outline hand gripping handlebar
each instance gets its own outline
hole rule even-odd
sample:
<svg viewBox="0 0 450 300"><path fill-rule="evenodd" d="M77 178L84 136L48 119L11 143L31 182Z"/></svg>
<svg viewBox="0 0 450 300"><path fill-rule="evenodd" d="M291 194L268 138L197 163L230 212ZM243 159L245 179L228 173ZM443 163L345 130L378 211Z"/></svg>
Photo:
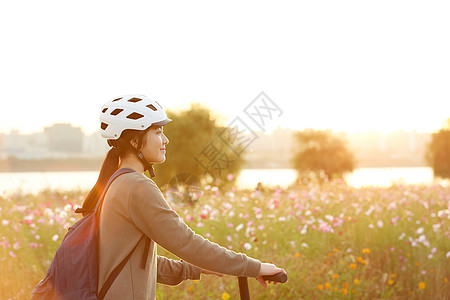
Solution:
<svg viewBox="0 0 450 300"><path fill-rule="evenodd" d="M274 275L271 275L263 276L263 279L266 281L271 281L275 282L284 283L287 281L287 275L284 273L278 273Z"/></svg>
<svg viewBox="0 0 450 300"><path fill-rule="evenodd" d="M250 300L249 290L248 285L247 277L238 277L239 285L240 296L241 300ZM287 281L287 275L284 273L278 273L274 275L271 275L263 276L264 281L271 281L275 282L284 283Z"/></svg>

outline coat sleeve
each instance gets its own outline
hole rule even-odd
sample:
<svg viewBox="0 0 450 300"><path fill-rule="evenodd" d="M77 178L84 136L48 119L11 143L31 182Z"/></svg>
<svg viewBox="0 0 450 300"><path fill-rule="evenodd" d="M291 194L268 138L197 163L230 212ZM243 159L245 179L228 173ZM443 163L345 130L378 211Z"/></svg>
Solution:
<svg viewBox="0 0 450 300"><path fill-rule="evenodd" d="M176 285L180 284L184 280L190 279L192 280L196 280L200 279L201 272L200 268L183 261L169 259L162 256L157 256L157 282L162 284L171 285Z"/></svg>
<svg viewBox="0 0 450 300"><path fill-rule="evenodd" d="M249 257L241 253L236 253L206 239L192 231L181 219L173 209L169 206L160 190L152 180L143 179L136 184L131 192L128 202L129 207L130 217L134 224L154 241L167 250L182 259L192 264L201 268L229 275L237 276L256 277L259 273L261 263L260 261Z"/></svg>

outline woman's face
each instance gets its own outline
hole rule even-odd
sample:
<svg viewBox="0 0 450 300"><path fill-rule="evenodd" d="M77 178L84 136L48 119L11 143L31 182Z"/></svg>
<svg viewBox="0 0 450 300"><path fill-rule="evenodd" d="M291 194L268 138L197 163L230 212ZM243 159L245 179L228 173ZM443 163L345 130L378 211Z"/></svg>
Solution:
<svg viewBox="0 0 450 300"><path fill-rule="evenodd" d="M166 151L165 147L169 142L168 138L164 135L162 126L152 126L146 133L144 138L144 142L141 151L145 158L149 163L161 163L165 161L165 155Z"/></svg>

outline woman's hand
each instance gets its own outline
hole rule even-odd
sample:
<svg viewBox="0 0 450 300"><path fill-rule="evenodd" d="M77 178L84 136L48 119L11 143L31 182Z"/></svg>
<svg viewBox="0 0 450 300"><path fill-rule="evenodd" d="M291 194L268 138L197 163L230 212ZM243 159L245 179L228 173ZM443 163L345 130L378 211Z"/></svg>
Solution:
<svg viewBox="0 0 450 300"><path fill-rule="evenodd" d="M267 284L263 278L263 276L270 275L274 275L280 273L282 273L287 274L285 270L277 267L273 264L267 263L261 263L261 266L260 271L256 279L264 288L267 288ZM274 282L275 285L278 282Z"/></svg>

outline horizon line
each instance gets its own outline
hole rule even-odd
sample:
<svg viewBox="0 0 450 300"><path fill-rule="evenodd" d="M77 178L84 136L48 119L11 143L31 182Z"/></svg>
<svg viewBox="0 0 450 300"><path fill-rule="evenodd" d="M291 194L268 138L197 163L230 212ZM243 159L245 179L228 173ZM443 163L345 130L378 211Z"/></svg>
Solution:
<svg viewBox="0 0 450 300"><path fill-rule="evenodd" d="M369 128L358 130L349 130L337 129L321 127L322 128L312 127L295 128L288 126L285 127L279 125L269 130L264 131L262 130L253 130L256 132L262 132L270 135L275 131L281 129L281 130L304 131L308 130L323 131L330 131L336 133L358 134L361 133L382 133L384 134L402 132L424 133L431 134L445 128L443 127L439 128L432 131L426 130L416 129L418 128L411 129L399 128L391 130L384 130ZM69 122L53 122L53 123L46 125L41 126L40 129L29 130L25 130L20 128L10 128L6 130L0 130L0 134L8 135L17 132L22 135L28 135L42 133L45 131L45 128L50 128L56 125L69 125L74 128L80 128L84 135L90 135L96 133L100 131L100 129L92 130L87 129L85 126L79 125Z"/></svg>

